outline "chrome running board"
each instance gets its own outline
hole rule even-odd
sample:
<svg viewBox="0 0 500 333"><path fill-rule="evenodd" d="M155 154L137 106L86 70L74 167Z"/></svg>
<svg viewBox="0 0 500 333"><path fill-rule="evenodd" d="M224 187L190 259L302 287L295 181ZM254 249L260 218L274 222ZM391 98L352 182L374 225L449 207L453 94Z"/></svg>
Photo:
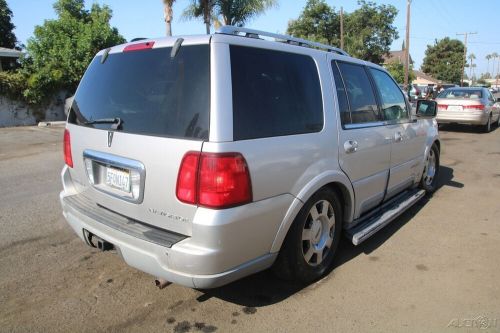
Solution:
<svg viewBox="0 0 500 333"><path fill-rule="evenodd" d="M392 200L387 204L381 210L374 214L370 214L366 217L362 217L360 221L353 228L345 230L347 237L351 240L354 245L358 245L373 235L400 215L412 206L424 196L426 192L423 190L416 189L407 191L401 194Z"/></svg>

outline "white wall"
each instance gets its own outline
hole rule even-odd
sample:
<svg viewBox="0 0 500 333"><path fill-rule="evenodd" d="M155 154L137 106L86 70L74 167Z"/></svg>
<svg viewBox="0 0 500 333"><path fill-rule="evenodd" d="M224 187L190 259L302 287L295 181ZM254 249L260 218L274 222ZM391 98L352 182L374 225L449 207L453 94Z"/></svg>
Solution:
<svg viewBox="0 0 500 333"><path fill-rule="evenodd" d="M49 105L39 110L29 106L24 103L17 101L13 101L5 96L0 96L0 127L20 126L29 125L35 125L40 121L51 121L66 120L66 116L64 111L66 94L61 91L49 104Z"/></svg>

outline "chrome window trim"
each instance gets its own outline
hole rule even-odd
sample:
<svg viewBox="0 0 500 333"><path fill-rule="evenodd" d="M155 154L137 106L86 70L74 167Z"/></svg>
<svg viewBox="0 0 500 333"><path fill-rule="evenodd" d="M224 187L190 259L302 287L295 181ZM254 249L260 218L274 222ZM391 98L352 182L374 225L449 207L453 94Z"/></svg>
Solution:
<svg viewBox="0 0 500 333"><path fill-rule="evenodd" d="M384 126L388 125L388 122L384 121L379 121L377 122L357 123L353 124L349 124L343 125L344 129L348 130L353 129L368 128L373 127L377 127Z"/></svg>
<svg viewBox="0 0 500 333"><path fill-rule="evenodd" d="M112 166L127 169L132 169L138 172L140 176L140 185L139 194L137 198L120 195L111 191L107 191L89 181L93 188L101 192L126 201L132 203L138 204L143 203L146 172L144 164L138 161L107 153L86 149L83 153L84 164L86 159L88 159L108 166ZM89 180L88 170L85 168L87 176Z"/></svg>

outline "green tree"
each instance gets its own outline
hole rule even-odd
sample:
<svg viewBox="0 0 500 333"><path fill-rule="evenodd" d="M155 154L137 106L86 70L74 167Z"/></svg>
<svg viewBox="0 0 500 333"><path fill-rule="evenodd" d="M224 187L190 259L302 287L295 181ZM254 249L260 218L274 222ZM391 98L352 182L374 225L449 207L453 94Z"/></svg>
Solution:
<svg viewBox="0 0 500 333"><path fill-rule="evenodd" d="M377 5L372 2L367 2L363 0L357 2L361 7L345 17L345 47L347 52L353 56L359 58L376 63L382 63L384 55L388 53L393 40L399 38L397 29L393 24L398 12L398 11L393 5Z"/></svg>
<svg viewBox="0 0 500 333"><path fill-rule="evenodd" d="M464 45L461 41L447 37L443 39L435 41L434 45L428 45L425 54L421 70L437 79L447 83L451 83L460 84L462 72L462 68L464 61Z"/></svg>
<svg viewBox="0 0 500 333"><path fill-rule="evenodd" d="M324 0L308 0L303 10L298 19L292 20L288 23L287 33L294 36L322 43L333 45L338 45L340 40L340 23L339 16L335 13L334 8L330 7Z"/></svg>
<svg viewBox="0 0 500 333"><path fill-rule="evenodd" d="M0 47L10 48L12 49L16 47L17 41L16 37L13 31L15 27L11 21L13 14L6 2L6 0L0 0Z"/></svg>
<svg viewBox="0 0 500 333"><path fill-rule="evenodd" d="M124 38L119 34L117 29L110 26L109 22L112 15L111 9L105 5L101 6L94 3L89 11L84 8L84 0L58 0L53 6L59 18L52 20L46 20L43 25L35 27L34 36L27 41L27 57L23 61L23 71L28 78L28 87L24 92L25 99L31 103L39 103L59 90L67 90L70 94L74 92L85 70L97 52L108 47L125 42Z"/></svg>
<svg viewBox="0 0 500 333"><path fill-rule="evenodd" d="M345 48L347 52L356 57L376 63L381 63L384 55L388 53L393 40L398 38L397 30L393 23L398 11L393 5L378 5L372 2L367 2L363 0L358 1L359 8L351 13L344 13L344 26ZM287 32L294 36L335 45L339 45L340 35L340 24L339 17L334 8L329 6L324 0L308 0L305 7L298 19L289 21Z"/></svg>
<svg viewBox="0 0 500 333"><path fill-rule="evenodd" d="M384 65L387 70L399 84L404 84L404 64L399 62L395 62ZM412 66L410 64L409 73L409 82L414 81L415 77Z"/></svg>

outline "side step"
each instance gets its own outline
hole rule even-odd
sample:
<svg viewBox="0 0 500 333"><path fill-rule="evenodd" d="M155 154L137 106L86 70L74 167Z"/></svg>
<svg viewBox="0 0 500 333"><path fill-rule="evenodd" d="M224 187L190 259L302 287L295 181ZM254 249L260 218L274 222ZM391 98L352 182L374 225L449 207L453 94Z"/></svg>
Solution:
<svg viewBox="0 0 500 333"><path fill-rule="evenodd" d="M363 219L352 228L345 230L347 237L351 240L354 245L358 245L373 235L400 215L422 198L425 194L425 190L414 189L404 192L389 202L376 213L360 218Z"/></svg>

